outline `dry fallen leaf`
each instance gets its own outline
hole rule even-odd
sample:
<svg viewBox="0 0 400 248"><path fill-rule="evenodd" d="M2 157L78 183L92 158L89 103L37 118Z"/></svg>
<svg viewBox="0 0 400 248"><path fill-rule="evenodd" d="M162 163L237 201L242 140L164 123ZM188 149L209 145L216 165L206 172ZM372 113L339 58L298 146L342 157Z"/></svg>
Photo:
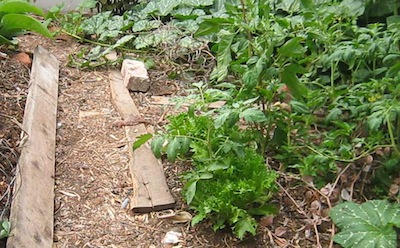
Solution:
<svg viewBox="0 0 400 248"><path fill-rule="evenodd" d="M281 237L287 232L287 228L285 227L278 227L277 229L276 227L274 234L279 237Z"/></svg>
<svg viewBox="0 0 400 248"><path fill-rule="evenodd" d="M22 52L20 53L19 53L13 56L13 59L17 61L30 68L32 63L30 56L26 53Z"/></svg>
<svg viewBox="0 0 400 248"><path fill-rule="evenodd" d="M342 199L348 201L352 201L350 194L347 190L348 189L344 188L341 190L341 194L340 194Z"/></svg>
<svg viewBox="0 0 400 248"><path fill-rule="evenodd" d="M392 197L397 195L399 192L399 185L395 184L392 184L390 187L389 191L389 195Z"/></svg>
<svg viewBox="0 0 400 248"><path fill-rule="evenodd" d="M260 223L261 226L266 227L271 226L273 223L274 218L271 214L270 216L265 216L261 218L259 223Z"/></svg>

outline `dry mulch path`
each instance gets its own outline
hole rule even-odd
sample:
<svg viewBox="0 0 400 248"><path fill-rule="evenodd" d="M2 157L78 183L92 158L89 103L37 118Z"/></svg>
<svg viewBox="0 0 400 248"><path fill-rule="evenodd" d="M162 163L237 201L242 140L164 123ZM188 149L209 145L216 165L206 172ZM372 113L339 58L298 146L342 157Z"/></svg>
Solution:
<svg viewBox="0 0 400 248"><path fill-rule="evenodd" d="M298 186L298 181L282 178L281 183L286 189L280 191L275 198L274 203L281 206L280 213L275 219L261 218L257 236L248 238L242 241L238 240L228 231L213 232L209 223L205 222L193 227L186 224L176 224L157 218L157 213L137 214L122 208L123 202L132 192L131 178L128 169L129 158L124 129L112 124L121 119L111 102L107 70L90 71L67 67L68 55L79 52L84 46L72 40L50 40L33 35L21 36L20 50L31 54L39 43L54 54L60 62L60 74L57 131L54 230L54 247L162 247L161 241L168 230L176 227L183 233L181 247L316 247L318 237L322 247L328 247L330 238L330 222L318 218L318 226L312 224L306 215L312 210L311 205L314 198L308 200L304 197L310 189ZM7 158L2 158L1 167L9 167L6 173L1 173L0 194L6 196L1 203L3 217L9 215L5 200L10 194L5 194L10 188L14 167L16 163L20 130L17 123L21 123L24 106L23 101L25 97L29 80L28 69L14 60L1 60L0 72L5 79L0 86L0 101L2 107L0 113L0 156ZM135 100L144 117L156 122L170 110L149 104L148 99L151 94L175 94L173 84L167 77L158 76L152 91L146 94L135 94ZM189 211L179 195L182 185L179 179L179 175L187 165L171 164L165 162L164 167L169 187L177 202L176 209ZM307 213L299 211L299 207L307 210ZM149 72L159 75L163 73ZM161 127L148 127L157 129Z"/></svg>

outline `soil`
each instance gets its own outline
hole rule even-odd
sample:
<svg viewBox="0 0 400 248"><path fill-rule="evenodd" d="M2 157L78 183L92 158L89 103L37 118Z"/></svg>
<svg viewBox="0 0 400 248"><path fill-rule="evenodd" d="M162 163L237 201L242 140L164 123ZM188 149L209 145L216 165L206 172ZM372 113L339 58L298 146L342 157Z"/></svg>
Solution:
<svg viewBox="0 0 400 248"><path fill-rule="evenodd" d="M241 241L234 237L229 230L214 232L210 223L204 222L192 227L187 224L174 224L167 220L158 218L157 213L139 214L123 208L124 201L133 191L128 165L129 160L127 143L123 129L112 124L121 119L111 102L108 75L109 69L89 70L68 67L68 55L78 53L85 46L71 39L51 40L34 35L20 36L19 51L31 54L37 45L41 45L55 55L60 62L60 71L57 131L54 226L54 247L163 247L161 242L167 231L176 229L183 233L179 247L328 247L333 233L331 223L326 216L327 203L317 197L316 188L301 186L300 179L281 176L279 182L282 187L272 202L280 207L280 213L275 217L264 217L259 220L260 224L256 236L247 238ZM19 152L19 136L22 131L18 126L22 121L25 100L29 79L29 68L15 60L9 58L0 60L0 71L2 79L0 86L0 152L1 160L0 169L1 219L8 217L10 203L10 194ZM160 64L154 69L150 70L153 84L150 93L136 93L132 95L143 117L161 125L160 119L172 113L172 108L149 104L150 95L176 95L182 94L183 83L168 77L167 69ZM182 186L178 175L189 165L175 163L163 162L167 182L176 201L176 209L191 212L181 199L180 193ZM154 129L162 126L147 126Z"/></svg>

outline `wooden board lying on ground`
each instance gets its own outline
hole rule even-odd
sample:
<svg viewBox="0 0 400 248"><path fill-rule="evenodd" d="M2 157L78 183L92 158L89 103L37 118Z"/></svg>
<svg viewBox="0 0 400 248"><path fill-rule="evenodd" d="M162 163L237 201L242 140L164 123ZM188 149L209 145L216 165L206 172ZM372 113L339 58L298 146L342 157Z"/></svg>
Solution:
<svg viewBox="0 0 400 248"><path fill-rule="evenodd" d="M126 133L129 144L131 161L130 162L130 169L134 186L134 198L131 202L131 209L136 212L147 212L167 209L173 207L175 203L166 182L162 166L146 144L133 151L132 146L138 136L148 133L144 124L139 124L134 126L125 126ZM115 70L110 73L110 81L112 100L119 112L122 118L126 120L133 116L140 116L140 114L129 93L129 92L125 87L121 74Z"/></svg>
<svg viewBox="0 0 400 248"><path fill-rule="evenodd" d="M23 247L36 248L52 248L53 238L54 185L55 147L56 122L59 69L59 64L56 58L41 46L38 46L35 50L31 74L31 80L24 113L23 128L26 133L26 140L23 146L17 168L10 218L11 226L11 235L8 239L7 244L7 248L19 248Z"/></svg>

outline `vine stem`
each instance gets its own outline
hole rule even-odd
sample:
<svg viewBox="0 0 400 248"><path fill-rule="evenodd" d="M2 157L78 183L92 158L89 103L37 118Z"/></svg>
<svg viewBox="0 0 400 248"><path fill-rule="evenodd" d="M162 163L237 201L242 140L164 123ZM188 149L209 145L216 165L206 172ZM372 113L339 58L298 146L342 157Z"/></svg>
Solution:
<svg viewBox="0 0 400 248"><path fill-rule="evenodd" d="M108 44L99 42L88 39L85 38L75 34L69 32L63 29L62 28L61 32L76 39L80 41L85 42L96 45L104 47L109 47L112 45ZM144 51L133 49L131 49L123 47L119 47L115 48L117 49L128 52L142 52Z"/></svg>

